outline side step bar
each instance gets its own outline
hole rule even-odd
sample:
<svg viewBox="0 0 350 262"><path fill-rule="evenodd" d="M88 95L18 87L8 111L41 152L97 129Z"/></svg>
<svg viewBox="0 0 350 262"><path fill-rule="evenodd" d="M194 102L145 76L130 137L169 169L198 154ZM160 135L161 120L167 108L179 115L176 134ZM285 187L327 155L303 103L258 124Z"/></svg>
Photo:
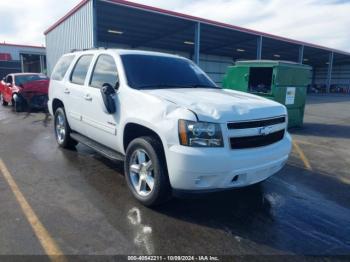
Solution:
<svg viewBox="0 0 350 262"><path fill-rule="evenodd" d="M107 147L96 142L87 137L77 133L72 133L71 132L70 137L80 143L85 145L85 146L89 147L102 155L114 161L124 161L125 159L125 157L121 154L108 148Z"/></svg>

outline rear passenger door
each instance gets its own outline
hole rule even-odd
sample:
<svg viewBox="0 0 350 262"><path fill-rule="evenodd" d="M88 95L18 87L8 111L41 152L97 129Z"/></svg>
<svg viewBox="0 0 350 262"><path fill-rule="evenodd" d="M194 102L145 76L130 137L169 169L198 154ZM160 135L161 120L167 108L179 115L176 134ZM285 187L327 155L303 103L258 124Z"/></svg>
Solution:
<svg viewBox="0 0 350 262"><path fill-rule="evenodd" d="M119 112L118 111L114 114L109 114L106 109L101 92L101 90L104 84L109 84L117 89L119 86L119 80L117 66L114 57L108 54L101 54L96 57L95 62L90 75L88 86L85 90L84 97L84 114L83 119L89 126L89 137L94 140L112 149L117 150L117 140L116 138L117 134L118 116ZM114 99L118 99L116 95Z"/></svg>
<svg viewBox="0 0 350 262"><path fill-rule="evenodd" d="M66 112L69 116L71 128L76 131L86 136L89 136L89 126L84 119L85 110L84 105L87 86L87 75L93 58L93 54L87 54L79 57L76 62L71 73L67 82L66 88L64 91L67 98L64 100L68 102L67 103Z"/></svg>

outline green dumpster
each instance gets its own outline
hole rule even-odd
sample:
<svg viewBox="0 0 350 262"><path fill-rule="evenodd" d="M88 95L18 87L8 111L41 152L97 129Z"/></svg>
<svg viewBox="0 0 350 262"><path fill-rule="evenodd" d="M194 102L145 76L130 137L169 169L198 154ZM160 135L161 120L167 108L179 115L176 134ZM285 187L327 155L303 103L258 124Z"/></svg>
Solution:
<svg viewBox="0 0 350 262"><path fill-rule="evenodd" d="M236 62L234 66L229 67L223 81L223 87L226 89L232 89L240 91L247 92L268 98L278 102L286 106L288 111L289 119L288 127L301 127L303 123L307 86L311 84L311 72L312 68L310 66L284 61L273 61L257 60L255 61L242 61Z"/></svg>

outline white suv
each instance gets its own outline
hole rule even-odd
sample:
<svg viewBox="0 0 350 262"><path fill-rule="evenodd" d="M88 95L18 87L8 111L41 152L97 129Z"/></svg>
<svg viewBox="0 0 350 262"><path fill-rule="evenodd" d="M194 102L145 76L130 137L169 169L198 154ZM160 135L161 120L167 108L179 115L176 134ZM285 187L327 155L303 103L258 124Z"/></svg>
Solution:
<svg viewBox="0 0 350 262"><path fill-rule="evenodd" d="M66 54L59 60L52 74L49 91L49 109L54 118L55 133L59 146L66 148L74 146L79 142L92 148L111 159L125 161L125 175L128 186L135 197L145 205L149 206L158 204L166 200L175 192L207 192L247 186L263 181L280 170L285 165L291 150L291 138L287 131L287 112L284 106L261 97L217 87L203 71L190 60L178 56L153 52L109 49L97 49Z"/></svg>

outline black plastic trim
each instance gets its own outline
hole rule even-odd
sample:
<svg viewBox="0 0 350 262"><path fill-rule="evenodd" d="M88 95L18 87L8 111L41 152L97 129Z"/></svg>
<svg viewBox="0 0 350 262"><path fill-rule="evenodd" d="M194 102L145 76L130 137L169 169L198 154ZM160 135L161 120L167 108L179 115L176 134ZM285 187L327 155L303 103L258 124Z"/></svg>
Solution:
<svg viewBox="0 0 350 262"><path fill-rule="evenodd" d="M273 118L269 119L257 120L241 122L236 122L228 123L227 125L228 129L232 130L233 129L244 129L261 127L274 125L281 124L286 122L286 118L284 115L283 117Z"/></svg>

